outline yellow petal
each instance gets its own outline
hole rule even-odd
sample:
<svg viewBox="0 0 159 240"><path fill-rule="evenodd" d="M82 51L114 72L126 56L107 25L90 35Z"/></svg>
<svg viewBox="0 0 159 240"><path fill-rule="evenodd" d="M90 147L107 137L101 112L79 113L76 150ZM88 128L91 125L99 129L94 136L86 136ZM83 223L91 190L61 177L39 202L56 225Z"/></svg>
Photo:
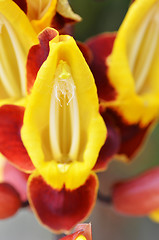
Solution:
<svg viewBox="0 0 159 240"><path fill-rule="evenodd" d="M159 105L159 67L158 69L159 61L159 30L158 26L159 20L159 1L155 0L136 0L131 6L119 30L115 41L113 50L108 62L109 66L108 73L109 78L112 84L118 92L118 101L113 103L116 110L125 117L127 121L134 123L141 122L141 125L146 125L157 117L158 117Z"/></svg>
<svg viewBox="0 0 159 240"><path fill-rule="evenodd" d="M106 129L103 120L100 115L98 110L99 108L96 88L92 74L83 56L72 37L66 35L64 36L58 36L50 42L50 50L48 58L43 64L38 73L37 78L33 87L25 113L24 118L24 125L21 133L24 144L35 166L48 184L55 188L59 189L65 184L66 188L71 189L77 188L84 183L94 165L95 165L99 151L105 140L106 134Z"/></svg>
<svg viewBox="0 0 159 240"><path fill-rule="evenodd" d="M13 1L9 0L0 0L0 46L1 44L0 53L0 99L14 98L17 99L26 96L26 75L25 68L27 56L30 47L38 42L36 35L30 23L27 18L23 12Z"/></svg>

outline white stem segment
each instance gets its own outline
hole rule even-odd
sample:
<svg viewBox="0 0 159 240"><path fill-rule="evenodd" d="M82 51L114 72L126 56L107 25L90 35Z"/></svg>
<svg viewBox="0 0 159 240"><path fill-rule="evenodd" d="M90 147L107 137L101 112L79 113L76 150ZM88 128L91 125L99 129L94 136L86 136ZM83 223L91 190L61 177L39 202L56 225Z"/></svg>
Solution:
<svg viewBox="0 0 159 240"><path fill-rule="evenodd" d="M79 110L76 89L75 84L73 80L69 66L64 61L60 61L57 67L56 71L53 85L53 89L51 97L50 112L50 143L53 157L57 162L62 163L68 163L76 160L78 155L80 142L80 129Z"/></svg>

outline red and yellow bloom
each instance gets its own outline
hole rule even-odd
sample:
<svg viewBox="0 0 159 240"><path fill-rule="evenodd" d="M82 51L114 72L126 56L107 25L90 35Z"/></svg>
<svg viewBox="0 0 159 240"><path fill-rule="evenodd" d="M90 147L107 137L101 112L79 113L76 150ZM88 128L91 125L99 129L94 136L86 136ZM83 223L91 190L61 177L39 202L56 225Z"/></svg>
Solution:
<svg viewBox="0 0 159 240"><path fill-rule="evenodd" d="M7 103L12 103L18 101L23 98L27 96L26 85L26 69L25 64L26 66L27 55L30 47L38 42L36 35L26 16L13 1L9 0L0 0L0 42L1 46L0 53L0 105Z"/></svg>
<svg viewBox="0 0 159 240"><path fill-rule="evenodd" d="M159 83L158 85L159 71L158 65L159 63L158 50L159 46L158 35L158 1L156 0L147 1L141 0L136 0L130 7L128 12L118 32L114 45L112 53L108 60L108 76L112 84L118 93L116 102L112 103L116 111L120 114L122 114L125 120L131 123L136 123L140 122L141 127L147 126L151 122L158 117L159 107Z"/></svg>
<svg viewBox="0 0 159 240"><path fill-rule="evenodd" d="M107 162L115 152L121 159L130 159L136 154L151 126L155 123L158 118L159 108L159 95L158 86L159 69L158 67L159 59L157 54L159 45L158 36L157 25L158 13L157 11L158 1L150 1L136 0L130 7L126 16L117 34L113 33L105 33L88 40L86 43L92 52L93 58L90 66L94 76L98 90L98 94L100 101L101 109L101 113L105 122L108 127L108 138L100 153L100 157L97 163L97 168L102 168L107 166ZM112 143L110 149L110 142L114 142Z"/></svg>
<svg viewBox="0 0 159 240"><path fill-rule="evenodd" d="M59 36L55 30L51 29L47 29L39 36L40 44L33 46L30 50L27 63L28 73L28 91L30 93L25 111L23 107L5 105L0 108L0 128L1 152L12 162L18 167L27 172L33 172L29 178L28 185L29 200L33 209L40 219L43 224L56 231L68 231L79 221L83 220L90 212L94 204L98 185L97 177L92 171L97 159L99 151L106 137L106 130L104 122L99 113L99 108L95 85L93 77L81 53L72 37L68 36ZM35 165L36 170L33 171Z"/></svg>
<svg viewBox="0 0 159 240"><path fill-rule="evenodd" d="M23 142L27 150L36 169L29 179L29 195L31 203L33 207L43 223L57 230L64 229L69 230L75 223L75 219L69 220L69 215L75 213L71 211L73 204L77 212L78 202L83 205L83 211L80 207L80 218L89 212L93 203L97 186L96 178L92 171L99 153L100 148L104 142L106 135L104 123L98 111L98 100L93 77L81 53L72 37L68 36L59 36L54 30L48 29L42 33L41 38L45 37L46 44L49 44L48 57L41 66L39 70L29 98L28 104L24 116L23 125L21 133ZM50 192L49 207L53 211L47 217L41 212L41 205L44 200L43 197L46 190ZM63 214L63 217L59 216L60 206L55 204L57 199L61 199L62 208L67 214ZM37 61L39 61L39 56L37 55L38 47L37 45L30 50L29 59L32 54L36 54ZM47 218L56 219L56 223L52 221L47 222ZM30 67L37 66L34 57L34 61ZM41 51L47 46L41 45ZM49 209L46 208L45 215ZM93 189L88 192L88 188Z"/></svg>

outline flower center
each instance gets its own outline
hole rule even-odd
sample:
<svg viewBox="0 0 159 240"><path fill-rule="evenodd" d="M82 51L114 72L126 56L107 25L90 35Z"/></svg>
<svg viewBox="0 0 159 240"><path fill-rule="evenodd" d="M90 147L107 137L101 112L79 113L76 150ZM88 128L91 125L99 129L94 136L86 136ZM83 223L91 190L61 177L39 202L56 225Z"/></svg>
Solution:
<svg viewBox="0 0 159 240"><path fill-rule="evenodd" d="M60 163L68 163L76 160L78 153L79 149L80 137L80 127L79 114L79 110L76 91L76 87L72 77L70 69L66 62L60 61L57 67L55 74L53 89L51 97L50 112L50 140L52 153L55 160Z"/></svg>
<svg viewBox="0 0 159 240"><path fill-rule="evenodd" d="M150 90L151 73L152 63L155 57L156 52L159 50L158 46L159 40L159 2L155 3L152 8L143 20L141 24L137 30L136 34L132 37L130 45L132 46L128 49L130 49L128 53L130 68L132 72L133 76L135 80L135 84L136 92L141 94L146 93Z"/></svg>
<svg viewBox="0 0 159 240"><path fill-rule="evenodd" d="M0 44L1 48L0 61L0 97L1 99L5 98L14 97L18 98L26 95L25 76L25 58L24 53L20 45L18 38L15 33L14 30L5 17L1 14L0 15Z"/></svg>

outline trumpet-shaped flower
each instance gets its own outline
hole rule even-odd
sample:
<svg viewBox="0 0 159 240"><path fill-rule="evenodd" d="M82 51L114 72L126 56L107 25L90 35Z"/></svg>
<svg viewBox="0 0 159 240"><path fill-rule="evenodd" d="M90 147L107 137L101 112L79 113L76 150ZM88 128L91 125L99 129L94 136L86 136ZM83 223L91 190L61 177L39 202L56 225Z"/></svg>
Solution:
<svg viewBox="0 0 159 240"><path fill-rule="evenodd" d="M147 1L141 0L135 0L132 4L118 32L111 55L108 60L108 78L118 94L117 97L117 101L113 103L115 111L122 115L127 122L135 124L139 122L141 127L145 127L151 122L158 117L159 107L159 86L158 82L159 74L159 70L158 66L159 62L158 49L159 49L158 26L158 21L159 17L158 8L159 2L156 0Z"/></svg>
<svg viewBox="0 0 159 240"><path fill-rule="evenodd" d="M1 105L0 111L6 116L0 119L0 123L2 127L2 131L6 131L6 138L8 133L12 140L12 144L6 154L5 153L8 148L8 143L2 138L0 132L0 148L1 153L5 155L6 158L11 159L15 166L19 154L18 145L23 146L23 143L21 141L17 146L16 139L19 139L19 134L15 134L10 132L10 127L15 123L11 121L16 118L16 110L19 108L22 114L23 114L25 104L26 104L27 89L26 78L26 64L28 52L30 47L34 44L38 43L38 40L34 30L25 14L19 8L13 1L9 0L0 0L0 42L1 46L0 51L0 107ZM27 161L28 155L24 148L23 155L26 160L26 165L32 169L34 168L30 160ZM8 122L8 127L3 129L5 122ZM20 121L22 115L17 117L17 121ZM20 105L22 107L17 107ZM14 153L14 158L13 155L13 151Z"/></svg>
<svg viewBox="0 0 159 240"><path fill-rule="evenodd" d="M105 168L115 152L120 158L125 160L132 158L137 152L150 128L157 119L158 118L159 104L159 97L158 84L159 70L158 65L159 61L157 53L159 44L157 32L157 19L158 13L157 11L158 1L148 1L136 0L130 7L126 16L117 34L113 33L105 33L90 39L86 43L92 52L93 57L90 66L96 81L101 108L100 107L101 113L105 122L108 127L108 136L105 144L101 150L96 166L96 168ZM145 11L141 11L143 7Z"/></svg>
<svg viewBox="0 0 159 240"><path fill-rule="evenodd" d="M11 161L26 172L33 172L29 178L28 185L29 201L35 213L43 224L56 231L69 230L79 221L83 219L90 213L95 201L98 184L96 175L92 171L97 159L99 151L106 137L106 130L104 122L99 113L99 106L95 83L92 75L81 53L72 37L68 36L59 36L55 30L48 28L39 35L40 44L32 47L29 52L27 66L27 76L28 80L27 87L30 94L25 112L23 107L2 106L0 110L0 129L1 149L4 155L8 155L12 152L13 157L8 157ZM37 170L30 167L29 163L33 164ZM14 137L14 144L10 136ZM9 150L14 145L13 151Z"/></svg>

